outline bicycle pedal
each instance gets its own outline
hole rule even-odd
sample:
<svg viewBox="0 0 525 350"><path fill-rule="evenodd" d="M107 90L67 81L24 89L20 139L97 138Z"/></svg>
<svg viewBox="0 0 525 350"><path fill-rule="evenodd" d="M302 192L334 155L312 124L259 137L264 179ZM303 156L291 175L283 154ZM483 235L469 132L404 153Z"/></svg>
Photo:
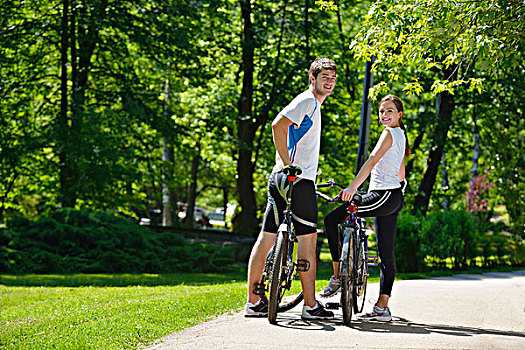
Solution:
<svg viewBox="0 0 525 350"><path fill-rule="evenodd" d="M379 258L376 256L368 256L368 258L367 262L368 266L378 266L379 262Z"/></svg>
<svg viewBox="0 0 525 350"><path fill-rule="evenodd" d="M339 309L340 305L338 302L329 302L325 304L325 308L328 309L335 310Z"/></svg>
<svg viewBox="0 0 525 350"><path fill-rule="evenodd" d="M260 296L265 296L266 290L265 284L263 283L254 283L253 294Z"/></svg>
<svg viewBox="0 0 525 350"><path fill-rule="evenodd" d="M310 263L308 260L304 259L297 259L296 267L298 272L305 272L309 271L310 267Z"/></svg>

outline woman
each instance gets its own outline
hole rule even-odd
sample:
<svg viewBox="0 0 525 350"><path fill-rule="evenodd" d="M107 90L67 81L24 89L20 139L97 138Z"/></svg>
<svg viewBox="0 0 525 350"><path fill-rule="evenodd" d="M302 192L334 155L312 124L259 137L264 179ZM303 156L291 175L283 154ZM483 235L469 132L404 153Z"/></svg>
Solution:
<svg viewBox="0 0 525 350"><path fill-rule="evenodd" d="M403 206L404 201L405 173L405 166L404 157L410 155L408 139L402 120L404 110L402 101L394 95L387 95L380 101L379 114L380 121L385 127L372 153L348 188L341 191L338 196L344 201L350 201L358 188L367 178L371 174L369 192L363 196L362 202L357 213L358 217L374 217L375 231L379 256L381 260L380 285L379 298L371 313L359 316L363 319L391 322L391 316L388 304L395 276L394 243L396 228L397 217ZM328 287L323 291L322 296L327 297L335 294L340 288L340 282L338 274L340 254L338 230L338 225L346 219L348 203L345 203L327 215L324 221L333 262L334 274L331 278Z"/></svg>

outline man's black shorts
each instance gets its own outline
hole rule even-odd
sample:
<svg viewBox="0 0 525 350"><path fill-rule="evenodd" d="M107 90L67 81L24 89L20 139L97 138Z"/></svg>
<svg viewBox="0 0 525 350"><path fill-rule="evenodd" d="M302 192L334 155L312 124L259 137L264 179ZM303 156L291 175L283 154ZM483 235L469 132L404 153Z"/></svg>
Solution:
<svg viewBox="0 0 525 350"><path fill-rule="evenodd" d="M298 179L293 185L291 206L292 212L292 219L297 236L314 233L316 232L318 216L318 210L314 182L306 179ZM284 218L284 211L286 207L286 194L291 184L287 180L287 176L281 172L277 172L270 175L268 182L268 201L263 223L263 231L271 233L277 233L278 229Z"/></svg>

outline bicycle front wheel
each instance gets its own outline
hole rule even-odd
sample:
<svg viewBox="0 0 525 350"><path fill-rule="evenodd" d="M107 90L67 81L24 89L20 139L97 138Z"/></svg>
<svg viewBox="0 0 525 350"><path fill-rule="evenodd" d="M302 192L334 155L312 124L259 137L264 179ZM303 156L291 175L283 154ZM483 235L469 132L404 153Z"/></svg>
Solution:
<svg viewBox="0 0 525 350"><path fill-rule="evenodd" d="M286 265L287 255L287 248L288 238L286 232L282 231L278 233L276 240L276 244L273 259L273 264L270 279L270 293L269 298L268 319L270 323L274 324L276 321L277 312L279 311L279 307L281 296L281 287L282 289L284 275L282 267Z"/></svg>
<svg viewBox="0 0 525 350"><path fill-rule="evenodd" d="M355 313L361 313L363 309L365 300L367 284L368 271L366 255L365 246L365 242L366 236L361 235L357 246L356 261L356 281L354 291L354 309Z"/></svg>
<svg viewBox="0 0 525 350"><path fill-rule="evenodd" d="M340 275L341 277L341 287L342 291L341 298L341 304L343 312L343 321L345 325L350 326L354 301L354 286L353 269L355 252L353 234L350 233L344 242L343 247L342 258L343 260L341 265L342 267Z"/></svg>

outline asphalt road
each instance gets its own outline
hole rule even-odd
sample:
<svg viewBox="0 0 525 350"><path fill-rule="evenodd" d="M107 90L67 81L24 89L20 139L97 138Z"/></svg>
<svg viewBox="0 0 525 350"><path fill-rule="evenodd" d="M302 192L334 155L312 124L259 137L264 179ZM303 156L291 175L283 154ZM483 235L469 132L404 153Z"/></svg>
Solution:
<svg viewBox="0 0 525 350"><path fill-rule="evenodd" d="M231 315L224 315L216 319L168 336L149 349L153 350L194 349L477 349L525 349L525 270L511 273L490 273L479 275L460 275L420 280L395 281L390 306L394 320L389 323L354 321L349 328L343 325L341 311L336 311L335 320L310 322L301 320L300 315L302 304L285 313L279 314L276 326L269 324L266 318L245 318L242 312ZM378 284L369 284L364 312L371 309L378 292Z"/></svg>

